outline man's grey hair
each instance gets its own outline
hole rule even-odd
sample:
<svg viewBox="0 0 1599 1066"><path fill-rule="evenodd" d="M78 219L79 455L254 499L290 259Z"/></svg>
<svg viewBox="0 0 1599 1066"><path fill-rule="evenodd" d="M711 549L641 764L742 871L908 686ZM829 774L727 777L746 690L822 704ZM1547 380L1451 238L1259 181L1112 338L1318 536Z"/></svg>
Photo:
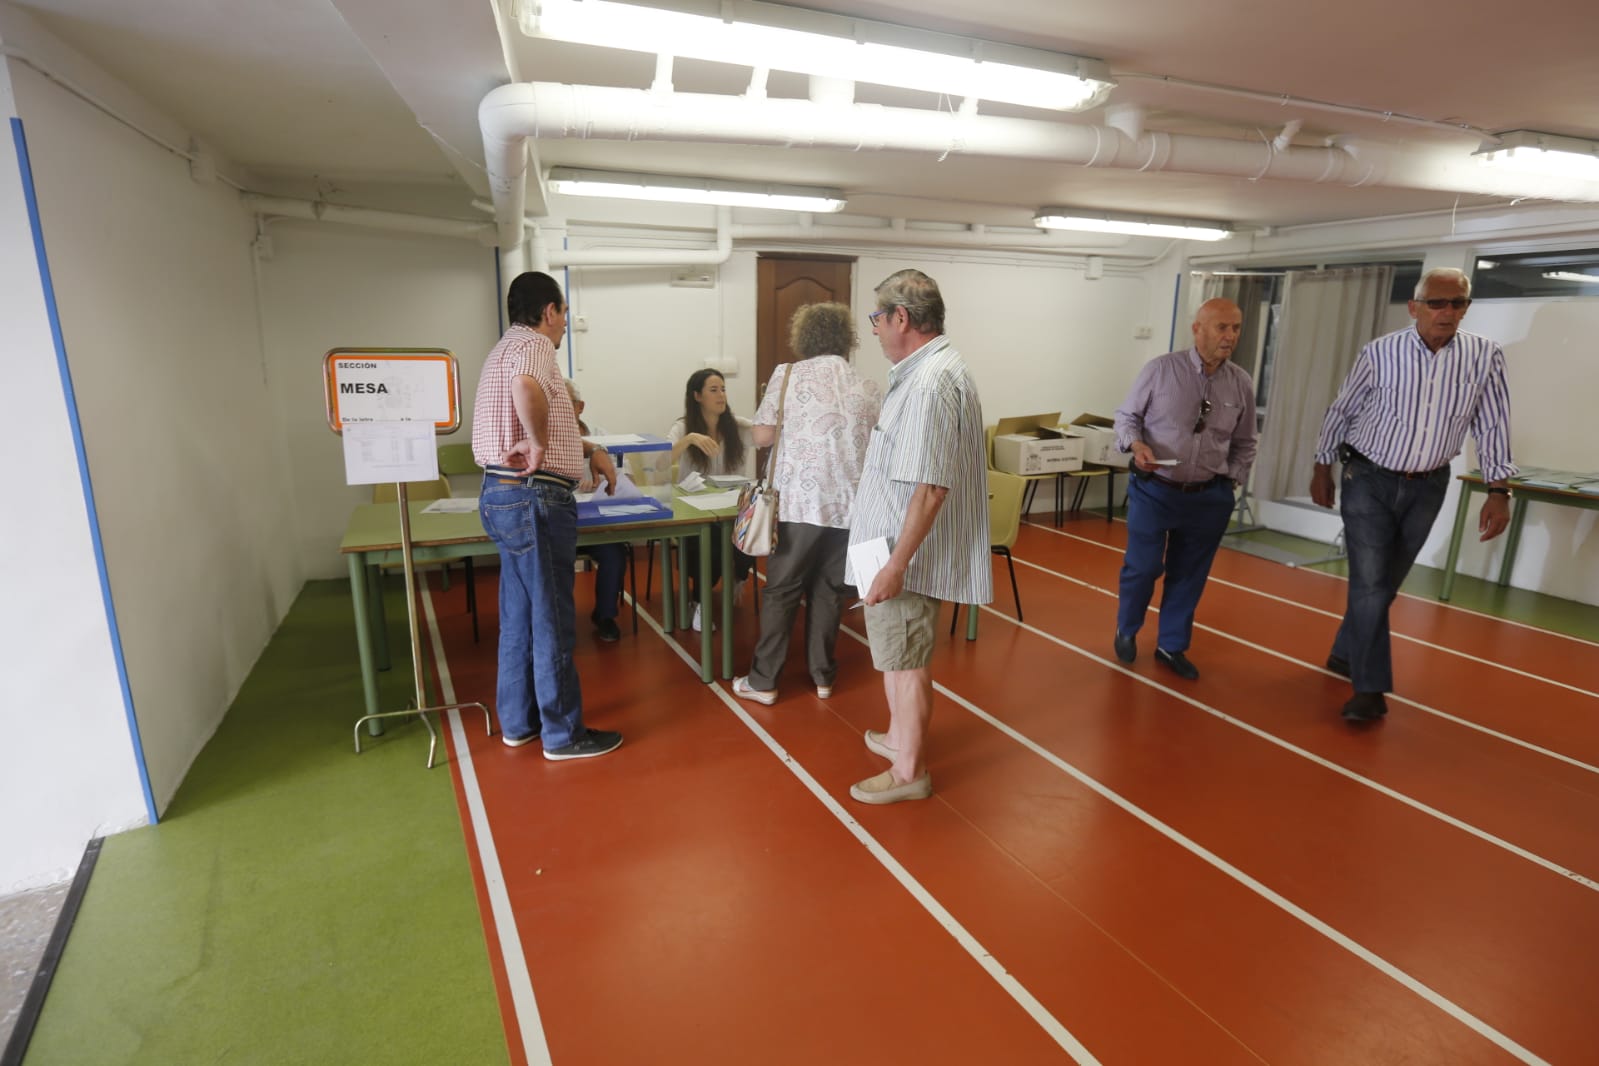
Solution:
<svg viewBox="0 0 1599 1066"><path fill-rule="evenodd" d="M905 269L892 274L875 288L879 309L904 308L912 326L924 333L941 334L945 331L944 323L945 307L938 285L931 277L917 269Z"/></svg>
<svg viewBox="0 0 1599 1066"><path fill-rule="evenodd" d="M1435 268L1424 273L1415 287L1413 299L1418 300L1424 299L1429 283L1435 280L1457 282L1463 285L1466 298L1471 297L1471 278L1461 270L1453 268Z"/></svg>
<svg viewBox="0 0 1599 1066"><path fill-rule="evenodd" d="M569 378L563 378L564 383L568 392L571 402L575 404L582 400L581 391L575 382Z"/></svg>

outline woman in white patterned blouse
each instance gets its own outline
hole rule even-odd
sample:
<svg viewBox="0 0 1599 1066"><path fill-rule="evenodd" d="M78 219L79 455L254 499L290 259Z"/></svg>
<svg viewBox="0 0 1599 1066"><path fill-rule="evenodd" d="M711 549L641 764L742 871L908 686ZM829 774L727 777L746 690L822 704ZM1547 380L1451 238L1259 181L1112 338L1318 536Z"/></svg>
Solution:
<svg viewBox="0 0 1599 1066"><path fill-rule="evenodd" d="M749 675L734 679L735 695L768 705L774 703L796 611L802 598L807 602L806 651L808 672L820 698L831 696L837 668L834 650L843 604L855 591L843 581L850 515L871 432L881 404L881 389L852 368L847 358L857 345L851 309L835 302L801 306L791 321L790 345L799 360L776 368L755 417L754 440L762 448L777 440L770 479L780 493L777 549L767 562L767 586L762 600L760 634Z"/></svg>

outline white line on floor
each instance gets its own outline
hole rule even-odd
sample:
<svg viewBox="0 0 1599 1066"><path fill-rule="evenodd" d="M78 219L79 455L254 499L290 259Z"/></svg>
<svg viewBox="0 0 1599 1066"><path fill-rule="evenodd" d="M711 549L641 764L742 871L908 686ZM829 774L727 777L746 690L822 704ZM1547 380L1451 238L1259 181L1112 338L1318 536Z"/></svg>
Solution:
<svg viewBox="0 0 1599 1066"><path fill-rule="evenodd" d="M1481 658L1448 646L1434 643L1396 631L1393 637L1560 687L1598 698L1599 694L1588 690L1526 671L1495 660ZM1591 647L1599 645L1581 638L1508 619L1483 614L1440 601L1408 593L1399 593L1404 597L1436 607L1446 608L1556 638L1564 639ZM1210 581L1330 618L1342 620L1341 614L1262 591L1243 584L1211 576ZM1120 554L1124 552L1123 548L1046 526L1034 525L1036 529ZM1315 574L1347 583L1347 578L1306 568L1297 568L1298 572Z"/></svg>
<svg viewBox="0 0 1599 1066"><path fill-rule="evenodd" d="M1389 694L1390 699L1471 730L1599 776L1599 767L1576 758L1458 716L1406 697ZM1322 666L1301 660L1215 627L1195 622L1195 628L1331 677L1340 677ZM1114 599L1118 598L1118 593L1065 573L1013 556L1016 563ZM1005 615L990 608L984 608L999 617L1009 619ZM1158 615L1159 608L1151 606L1150 611ZM1579 693L1588 694L1578 688Z"/></svg>
<svg viewBox="0 0 1599 1066"><path fill-rule="evenodd" d="M810 773L767 732L721 684L708 686L745 725L812 794L961 946L1029 1015L1074 1061L1084 1066L1099 1066L1098 1061L1074 1035L1057 1019L923 886L820 785ZM667 644L697 672L700 662L675 641L668 638L652 616L641 610L640 615Z"/></svg>
<svg viewBox="0 0 1599 1066"><path fill-rule="evenodd" d="M467 739L457 709L448 712L456 756L456 766L463 785L490 904L491 914L528 1066L550 1066L552 1061L506 886ZM444 704L457 702L428 586L424 582L421 595Z"/></svg>
<svg viewBox="0 0 1599 1066"><path fill-rule="evenodd" d="M1485 1022L1324 921L1179 832L1071 764L936 682L936 690L1075 780L1355 956L1527 1064L1549 1065L1543 1060ZM864 637L845 626L843 631L864 644Z"/></svg>

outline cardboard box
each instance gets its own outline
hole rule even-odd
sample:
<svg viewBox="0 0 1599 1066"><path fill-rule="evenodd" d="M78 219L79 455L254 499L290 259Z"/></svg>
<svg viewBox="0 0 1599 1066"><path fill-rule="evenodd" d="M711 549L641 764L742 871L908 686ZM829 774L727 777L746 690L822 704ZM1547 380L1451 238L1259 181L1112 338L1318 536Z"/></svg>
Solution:
<svg viewBox="0 0 1599 1066"><path fill-rule="evenodd" d="M1085 438L1084 461L1126 469L1130 464L1131 454L1117 451L1115 441L1116 437L1113 418L1085 413L1076 417L1069 426L1070 431Z"/></svg>
<svg viewBox="0 0 1599 1066"><path fill-rule="evenodd" d="M997 434L994 439L994 465L997 470L1023 475L1049 474L1079 470L1083 464L1084 440L1080 437L1069 434L1058 428L1037 427L1020 433Z"/></svg>

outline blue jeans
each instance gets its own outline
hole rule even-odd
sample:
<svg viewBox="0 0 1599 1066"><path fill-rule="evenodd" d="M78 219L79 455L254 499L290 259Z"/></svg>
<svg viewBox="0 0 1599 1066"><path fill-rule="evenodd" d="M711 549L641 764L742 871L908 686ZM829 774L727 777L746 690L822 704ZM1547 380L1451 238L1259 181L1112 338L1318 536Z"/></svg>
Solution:
<svg viewBox="0 0 1599 1066"><path fill-rule="evenodd" d="M1141 629L1157 578L1164 576L1157 647L1170 653L1183 652L1190 646L1194 616L1210 569L1236 502L1230 482L1222 480L1193 493L1184 493L1138 475L1129 479L1127 498L1127 546L1120 578L1117 631L1130 636Z"/></svg>
<svg viewBox="0 0 1599 1066"><path fill-rule="evenodd" d="M1349 663L1355 692L1387 692L1393 688L1388 609L1428 536L1446 494L1449 478L1447 466L1424 478L1404 478L1359 460L1344 464L1341 479L1341 502L1349 575L1346 610L1331 653Z"/></svg>
<svg viewBox="0 0 1599 1066"><path fill-rule="evenodd" d="M594 619L613 619L617 617L626 568L628 545L619 543L595 545L585 548L584 552L594 560L596 566Z"/></svg>
<svg viewBox="0 0 1599 1066"><path fill-rule="evenodd" d="M575 640L574 591L577 528L576 507L571 490L546 481L506 482L486 474L480 496L480 518L500 552L499 637L496 709L503 735L516 740L538 731L545 749L564 747L585 735L580 687L573 660Z"/></svg>

